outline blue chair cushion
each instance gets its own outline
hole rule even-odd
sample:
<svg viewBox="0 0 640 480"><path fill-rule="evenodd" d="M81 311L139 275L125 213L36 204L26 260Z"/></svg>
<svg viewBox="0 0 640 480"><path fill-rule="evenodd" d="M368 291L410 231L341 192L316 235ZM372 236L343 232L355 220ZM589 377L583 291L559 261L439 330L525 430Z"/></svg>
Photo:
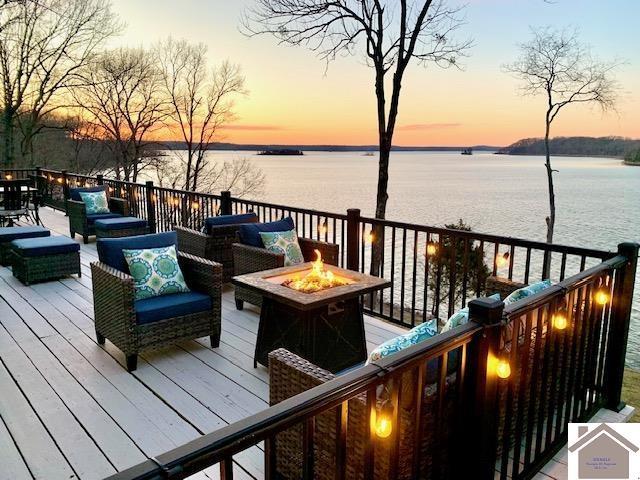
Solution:
<svg viewBox="0 0 640 480"><path fill-rule="evenodd" d="M15 240L11 242L11 248L24 257L33 257L49 255L53 255L76 252L80 251L80 245L68 237L60 236L51 236L47 237L28 238Z"/></svg>
<svg viewBox="0 0 640 480"><path fill-rule="evenodd" d="M95 226L105 230L118 230L130 228L143 227L147 227L147 222L146 220L134 217L115 217L111 218L103 218L95 220Z"/></svg>
<svg viewBox="0 0 640 480"><path fill-rule="evenodd" d="M251 223L241 224L239 227L239 233L240 239L243 244L261 248L265 248L260 235L260 232L281 232L293 230L295 228L293 220L290 216L277 221L266 223Z"/></svg>
<svg viewBox="0 0 640 480"><path fill-rule="evenodd" d="M211 217L205 219L205 225L204 232L209 233L212 227L224 225L231 225L247 223L258 223L258 216L253 211L248 213L232 215L223 215Z"/></svg>
<svg viewBox="0 0 640 480"><path fill-rule="evenodd" d="M17 239L29 238L44 237L50 236L50 231L44 227L38 226L33 226L17 227L6 227L0 228L0 243L7 243Z"/></svg>
<svg viewBox="0 0 640 480"><path fill-rule="evenodd" d="M129 268L122 251L124 249L143 249L167 247L173 245L177 247L177 235L175 231L148 235L144 235L116 238L102 238L97 240L97 250L100 261L124 273L129 273Z"/></svg>
<svg viewBox="0 0 640 480"><path fill-rule="evenodd" d="M122 216L121 214L117 213L106 213L102 214L96 214L88 215L86 216L88 225L93 225L96 221L100 220L116 218L121 218Z"/></svg>
<svg viewBox="0 0 640 480"><path fill-rule="evenodd" d="M108 193L108 187L105 185L99 185L91 187L69 188L69 192L71 200L82 202L82 199L80 195L80 192L97 192L104 191Z"/></svg>
<svg viewBox="0 0 640 480"><path fill-rule="evenodd" d="M162 320L210 310L212 307L211 297L202 293L194 292L178 293L154 297L134 301L134 309L136 313L136 322L141 325L156 322Z"/></svg>

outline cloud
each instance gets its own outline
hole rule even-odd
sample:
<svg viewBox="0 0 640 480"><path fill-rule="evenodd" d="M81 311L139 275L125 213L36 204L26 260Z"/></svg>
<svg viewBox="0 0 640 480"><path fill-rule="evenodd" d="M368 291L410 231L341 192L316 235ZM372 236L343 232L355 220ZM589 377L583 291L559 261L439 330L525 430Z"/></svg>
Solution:
<svg viewBox="0 0 640 480"><path fill-rule="evenodd" d="M283 130L284 128L280 126L274 125L253 125L247 124L243 125L239 124L234 125L233 123L229 125L224 125L219 128L222 130L228 130L251 131L270 131Z"/></svg>
<svg viewBox="0 0 640 480"><path fill-rule="evenodd" d="M398 126L396 130L402 130L406 131L413 130L430 130L452 128L456 128L462 125L459 123L428 123L424 124L413 124Z"/></svg>

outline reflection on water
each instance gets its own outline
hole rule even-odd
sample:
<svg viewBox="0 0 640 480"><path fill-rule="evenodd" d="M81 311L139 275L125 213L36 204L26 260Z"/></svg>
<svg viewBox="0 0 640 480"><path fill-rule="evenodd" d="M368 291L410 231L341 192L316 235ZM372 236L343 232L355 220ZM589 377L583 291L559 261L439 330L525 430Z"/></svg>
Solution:
<svg viewBox="0 0 640 480"><path fill-rule="evenodd" d="M548 201L543 157L521 156L501 156L485 153L464 156L451 152L396 152L392 156L390 169L388 219L434 225L453 223L462 217L475 231L545 241L545 217L548 213ZM640 206L640 167L624 166L620 160L596 158L553 158L554 167L560 171L556 175L557 215L555 241L578 246L612 250L622 241L640 241L640 222L637 217ZM361 152L337 153L307 152L301 157L254 156L254 152L212 152L213 157L227 160L251 156L266 175L264 193L259 200L344 213L347 208L360 208L364 215L373 215L377 177L377 156L363 156ZM640 279L637 284L628 353L628 363L640 368Z"/></svg>

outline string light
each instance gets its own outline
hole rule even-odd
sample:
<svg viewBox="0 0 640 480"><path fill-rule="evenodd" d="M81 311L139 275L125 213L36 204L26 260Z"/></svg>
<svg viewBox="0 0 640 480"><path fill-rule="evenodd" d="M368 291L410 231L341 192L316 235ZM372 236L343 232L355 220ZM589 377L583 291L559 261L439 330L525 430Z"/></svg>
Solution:
<svg viewBox="0 0 640 480"><path fill-rule="evenodd" d="M10 174L6 174L5 176L6 180L12 180L13 178L14 177Z"/></svg>
<svg viewBox="0 0 640 480"><path fill-rule="evenodd" d="M365 234L364 241L367 244L372 244L375 238L375 236L372 228L370 231Z"/></svg>
<svg viewBox="0 0 640 480"><path fill-rule="evenodd" d="M568 325L568 321L565 309L561 309L556 312L552 317L552 324L554 328L558 330L562 330L566 329Z"/></svg>
<svg viewBox="0 0 640 480"><path fill-rule="evenodd" d="M63 179L64 178L61 177L57 178L57 182L61 184L62 182L63 184Z"/></svg>
<svg viewBox="0 0 640 480"><path fill-rule="evenodd" d="M433 256L437 254L438 248L437 244L434 242L428 242L426 249L426 252L427 256Z"/></svg>
<svg viewBox="0 0 640 480"><path fill-rule="evenodd" d="M374 429L377 436L382 439L387 438L391 435L393 429L392 412L392 407L386 400L380 408L376 413L375 423L375 427Z"/></svg>
<svg viewBox="0 0 640 480"><path fill-rule="evenodd" d="M508 379L511 374L511 368L510 364L508 360L504 358L500 358L497 362L495 370L497 376L501 379Z"/></svg>
<svg viewBox="0 0 640 480"><path fill-rule="evenodd" d="M509 260L510 254L509 252L505 252L505 253L501 255L497 255L495 261L497 267L499 268L503 267L507 265Z"/></svg>
<svg viewBox="0 0 640 480"><path fill-rule="evenodd" d="M318 224L317 229L318 233L321 235L327 234L328 230L327 222L326 218L323 222Z"/></svg>
<svg viewBox="0 0 640 480"><path fill-rule="evenodd" d="M610 296L608 290L603 287L599 287L594 293L593 297L596 303L602 306L606 305L609 301L610 300Z"/></svg>
<svg viewBox="0 0 640 480"><path fill-rule="evenodd" d="M200 206L198 202L192 202L192 209L196 210L199 209Z"/></svg>

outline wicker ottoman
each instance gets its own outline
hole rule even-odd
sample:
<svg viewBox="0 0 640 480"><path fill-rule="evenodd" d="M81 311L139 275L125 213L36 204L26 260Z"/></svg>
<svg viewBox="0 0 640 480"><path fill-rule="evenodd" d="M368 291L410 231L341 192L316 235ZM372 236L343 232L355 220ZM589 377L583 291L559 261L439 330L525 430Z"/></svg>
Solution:
<svg viewBox="0 0 640 480"><path fill-rule="evenodd" d="M11 249L10 245L13 240L28 238L42 237L46 237L50 236L50 231L44 227L38 226L27 226L21 227L16 226L12 227L6 227L0 228L0 265L6 266L11 264L11 257L10 255Z"/></svg>
<svg viewBox="0 0 640 480"><path fill-rule="evenodd" d="M121 217L115 218L96 220L95 223L96 236L99 238L110 238L125 237L143 235L149 233L148 229L148 225L146 220L134 217Z"/></svg>
<svg viewBox="0 0 640 480"><path fill-rule="evenodd" d="M80 245L68 237L58 236L37 238L19 239L11 242L13 275L26 285L36 282L62 278L72 274L81 276L80 263Z"/></svg>

